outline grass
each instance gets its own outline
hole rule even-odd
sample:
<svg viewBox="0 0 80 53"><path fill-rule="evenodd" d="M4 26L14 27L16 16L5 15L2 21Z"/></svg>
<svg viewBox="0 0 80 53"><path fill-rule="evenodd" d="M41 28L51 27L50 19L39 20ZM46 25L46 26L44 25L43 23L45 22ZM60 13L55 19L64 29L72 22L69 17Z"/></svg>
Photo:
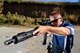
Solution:
<svg viewBox="0 0 80 53"><path fill-rule="evenodd" d="M24 26L32 28L36 26L37 26L34 22L35 18L28 17L26 17L22 15L16 14L18 13L13 14L12 15L9 11L7 15L0 14L0 25L11 27L9 26ZM40 18L36 18L39 22L41 19L42 18Z"/></svg>
<svg viewBox="0 0 80 53"><path fill-rule="evenodd" d="M37 26L37 22L40 22L42 19L44 19L44 18L31 18L31 17L26 17L27 16L20 15L16 13L15 14L12 14L9 11L7 15L0 14L0 25L7 26L9 27L9 26L25 26L29 28L33 28ZM71 20L75 22L78 23L77 21L78 21L78 18L75 18L75 15L70 15L69 18L66 18L66 20ZM47 19L46 17L45 19ZM66 16L65 16L66 17ZM49 19L49 18L48 18ZM75 18L75 19L74 18ZM36 20L36 21L35 21Z"/></svg>

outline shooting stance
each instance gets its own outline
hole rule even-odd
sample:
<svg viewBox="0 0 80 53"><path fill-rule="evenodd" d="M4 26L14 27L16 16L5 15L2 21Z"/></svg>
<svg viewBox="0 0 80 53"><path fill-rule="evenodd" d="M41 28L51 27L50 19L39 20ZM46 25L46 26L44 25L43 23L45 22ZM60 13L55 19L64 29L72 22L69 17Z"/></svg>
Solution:
<svg viewBox="0 0 80 53"><path fill-rule="evenodd" d="M74 29L74 26L70 23L65 21L64 22L60 12L58 11L55 11L51 12L49 16L51 24L50 22L50 26L39 26L39 28L32 33L35 34L38 32L40 32L37 34L43 34L47 32L47 33L51 33L53 37L52 38L52 48L51 53L70 53L71 51L71 49L73 45Z"/></svg>

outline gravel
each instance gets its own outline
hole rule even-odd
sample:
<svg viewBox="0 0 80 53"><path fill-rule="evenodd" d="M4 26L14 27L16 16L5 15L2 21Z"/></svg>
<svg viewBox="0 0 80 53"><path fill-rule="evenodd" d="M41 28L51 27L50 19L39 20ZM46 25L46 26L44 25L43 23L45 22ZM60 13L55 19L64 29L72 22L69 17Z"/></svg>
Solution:
<svg viewBox="0 0 80 53"><path fill-rule="evenodd" d="M43 36L41 36L33 37L29 39L19 43L15 45L16 44L12 44L8 46L4 45L4 41L10 39L10 38L18 33L22 32L23 31L28 31L32 29L33 28L26 28L14 27L10 27L0 26L0 53L45 53L46 51L46 49L47 45L42 45L43 40ZM80 35L79 31L80 33L80 29L79 27L76 31L75 29L75 34L74 47L72 49L72 53L80 53L80 38L78 37L80 37L79 33ZM51 37L49 37L47 42L49 42L51 39Z"/></svg>

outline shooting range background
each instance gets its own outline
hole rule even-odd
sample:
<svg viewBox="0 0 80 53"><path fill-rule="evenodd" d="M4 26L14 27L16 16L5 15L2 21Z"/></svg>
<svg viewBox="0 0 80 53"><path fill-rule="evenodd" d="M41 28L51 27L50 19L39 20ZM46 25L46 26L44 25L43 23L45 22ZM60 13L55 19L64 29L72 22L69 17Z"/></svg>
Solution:
<svg viewBox="0 0 80 53"><path fill-rule="evenodd" d="M54 9L56 7L60 10L63 12L65 12L65 16L67 16L67 14L74 15L75 15L76 18L78 18L78 19L72 18L69 20L73 21L71 22L75 24L80 23L80 14L79 16L80 12L80 4L78 3L65 3L65 6L64 3L58 3L60 4L56 3L52 4L51 2L51 4L41 3L37 3L27 2L29 3L25 2L17 3L19 2L14 2L8 3L10 2L3 2L5 3L0 3L0 11L1 15L0 16L6 15L9 11L11 14L15 14L15 13L26 16L30 18L30 17L35 18L42 18L40 17L44 18L48 17L48 13ZM0 53L45 53L47 45L46 46L42 45L43 37L44 36L39 36L35 38L36 37L33 37L27 40L22 42L15 45L16 44L12 44L8 46L6 46L4 45L4 41L9 39L13 36L20 32L25 31L27 31L33 29L33 28L22 27L18 26L15 27L11 26L13 27L8 27L0 25ZM74 46L72 50L72 53L80 53L80 26L75 26L75 33L74 42ZM56 8L56 11L57 9L57 8Z"/></svg>
<svg viewBox="0 0 80 53"><path fill-rule="evenodd" d="M0 53L45 53L47 45L44 46L43 44L42 46L43 36L41 36L33 37L29 39L19 43L15 45L16 44L12 44L8 46L4 45L4 41L9 39L14 35L15 35L20 32L30 30L34 28L25 28L27 29L20 27L10 27L0 26ZM72 53L80 53L80 37L79 39L80 35L79 37L80 31L80 26L76 26L78 27L75 27L75 35L74 42L74 46L72 50ZM47 38L49 39L47 42L50 40L51 40L51 38Z"/></svg>

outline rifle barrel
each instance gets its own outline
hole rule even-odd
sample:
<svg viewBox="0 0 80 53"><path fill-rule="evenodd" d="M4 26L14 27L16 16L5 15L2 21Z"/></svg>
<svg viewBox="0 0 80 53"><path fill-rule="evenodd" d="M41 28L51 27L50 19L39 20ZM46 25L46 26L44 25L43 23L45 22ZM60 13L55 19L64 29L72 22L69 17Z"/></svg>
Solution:
<svg viewBox="0 0 80 53"><path fill-rule="evenodd" d="M14 40L16 39L10 39L4 42L4 43L6 46L16 41Z"/></svg>

